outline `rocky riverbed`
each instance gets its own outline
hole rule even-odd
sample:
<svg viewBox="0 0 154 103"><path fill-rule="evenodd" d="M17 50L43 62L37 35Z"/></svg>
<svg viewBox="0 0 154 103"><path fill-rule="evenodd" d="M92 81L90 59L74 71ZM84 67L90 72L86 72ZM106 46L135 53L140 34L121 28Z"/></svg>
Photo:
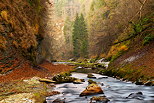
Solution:
<svg viewBox="0 0 154 103"><path fill-rule="evenodd" d="M96 103L96 101L99 103L139 103L154 103L154 87L152 86L150 86L136 85L130 82L124 82L120 80L114 78L108 77L102 75L96 74L92 74L97 78L90 78L92 80L96 82L98 86L99 89L99 87L101 88L103 92L96 94L98 93L93 93L95 94L81 96L81 94L84 90L88 90L88 87L86 87L90 84L88 82L89 78L88 77L87 79L87 74L79 73L72 73L72 77L82 79L83 79L86 81L79 84L74 83L70 83L56 84L56 86L54 89L55 91L59 91L60 93L60 94L52 96L47 97L46 99L47 103Z"/></svg>

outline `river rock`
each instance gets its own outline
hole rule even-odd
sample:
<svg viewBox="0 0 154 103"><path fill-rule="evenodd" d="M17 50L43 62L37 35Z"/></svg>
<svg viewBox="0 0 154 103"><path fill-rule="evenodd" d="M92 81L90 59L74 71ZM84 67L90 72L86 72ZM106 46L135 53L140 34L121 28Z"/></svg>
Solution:
<svg viewBox="0 0 154 103"><path fill-rule="evenodd" d="M98 96L100 97L94 96L90 99L90 103L92 103L94 101L104 103L108 103L108 101L111 101L109 99L104 96Z"/></svg>
<svg viewBox="0 0 154 103"><path fill-rule="evenodd" d="M84 79L77 79L72 82L75 84L82 84L82 82L85 82Z"/></svg>
<svg viewBox="0 0 154 103"><path fill-rule="evenodd" d="M89 84L95 83L93 84L98 84L96 82L90 79L88 81Z"/></svg>
<svg viewBox="0 0 154 103"><path fill-rule="evenodd" d="M144 83L143 82L139 80L140 81L136 81L135 84L138 85L143 85Z"/></svg>
<svg viewBox="0 0 154 103"><path fill-rule="evenodd" d="M127 97L125 98L134 99L138 99L143 100L144 99L143 94L142 92L138 92L136 93L132 93Z"/></svg>
<svg viewBox="0 0 154 103"><path fill-rule="evenodd" d="M84 96L96 94L103 94L103 89L102 91L101 87L96 84L93 83L88 86L86 88L80 95L80 96Z"/></svg>
<svg viewBox="0 0 154 103"><path fill-rule="evenodd" d="M109 77L107 76L101 76L96 79L107 79Z"/></svg>
<svg viewBox="0 0 154 103"><path fill-rule="evenodd" d="M66 103L65 100L65 98L63 99L58 98L51 103Z"/></svg>
<svg viewBox="0 0 154 103"><path fill-rule="evenodd" d="M91 78L96 79L96 78L93 74L89 73L87 76L87 78Z"/></svg>
<svg viewBox="0 0 154 103"><path fill-rule="evenodd" d="M39 81L42 82L51 83L55 83L57 82L49 79L44 78L40 78Z"/></svg>
<svg viewBox="0 0 154 103"><path fill-rule="evenodd" d="M154 86L154 81L148 81L143 85L150 86Z"/></svg>
<svg viewBox="0 0 154 103"><path fill-rule="evenodd" d="M69 83L74 81L75 79L76 81L76 78L65 75L61 74L57 74L59 75L54 76L52 80L55 81L57 82L55 83Z"/></svg>
<svg viewBox="0 0 154 103"><path fill-rule="evenodd" d="M104 83L101 83L101 86L104 86Z"/></svg>

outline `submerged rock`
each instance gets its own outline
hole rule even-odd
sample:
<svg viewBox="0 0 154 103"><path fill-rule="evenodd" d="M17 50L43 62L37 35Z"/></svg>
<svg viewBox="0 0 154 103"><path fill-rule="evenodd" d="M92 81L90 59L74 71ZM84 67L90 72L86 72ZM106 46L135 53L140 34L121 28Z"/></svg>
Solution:
<svg viewBox="0 0 154 103"><path fill-rule="evenodd" d="M89 73L87 76L87 78L91 78L96 79L96 78L93 74Z"/></svg>
<svg viewBox="0 0 154 103"><path fill-rule="evenodd" d="M109 99L104 96L98 96L100 97L94 96L90 99L90 103L92 103L94 101L104 103L108 103L108 101L111 101Z"/></svg>
<svg viewBox="0 0 154 103"><path fill-rule="evenodd" d="M51 103L67 103L65 101L65 97L64 99L60 99L58 98Z"/></svg>
<svg viewBox="0 0 154 103"><path fill-rule="evenodd" d="M96 84L93 83L88 86L86 88L80 95L80 96L84 96L96 94L104 94L102 89L101 88L101 87Z"/></svg>
<svg viewBox="0 0 154 103"><path fill-rule="evenodd" d="M98 79L107 79L109 77L107 76L102 76L100 77L96 78Z"/></svg>
<svg viewBox="0 0 154 103"><path fill-rule="evenodd" d="M127 97L125 98L134 99L138 99L143 100L144 99L143 94L142 92L138 92L136 93L132 93Z"/></svg>

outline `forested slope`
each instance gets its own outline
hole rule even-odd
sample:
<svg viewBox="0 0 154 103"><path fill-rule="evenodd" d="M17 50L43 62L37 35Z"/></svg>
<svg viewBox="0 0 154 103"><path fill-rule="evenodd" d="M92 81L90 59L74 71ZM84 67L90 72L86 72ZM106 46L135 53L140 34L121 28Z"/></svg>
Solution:
<svg viewBox="0 0 154 103"><path fill-rule="evenodd" d="M32 0L34 1L28 0L14 0L16 1L8 0L1 0L0 3L0 73L6 73L13 70L14 69L24 67L24 65L28 63L30 60L30 64L36 65L37 48L39 43L41 39L41 37L39 33L39 16L40 8L39 1L37 0Z"/></svg>

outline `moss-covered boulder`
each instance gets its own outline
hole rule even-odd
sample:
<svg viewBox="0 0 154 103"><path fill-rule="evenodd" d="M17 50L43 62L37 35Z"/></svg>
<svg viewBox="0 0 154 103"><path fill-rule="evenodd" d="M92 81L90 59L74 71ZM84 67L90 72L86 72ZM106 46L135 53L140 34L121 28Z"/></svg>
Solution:
<svg viewBox="0 0 154 103"><path fill-rule="evenodd" d="M55 83L67 83L72 82L78 79L74 78L75 77L70 77L70 73L68 76L65 72L65 74L59 74L53 77L52 80L55 81L57 82Z"/></svg>
<svg viewBox="0 0 154 103"><path fill-rule="evenodd" d="M98 84L96 82L90 79L88 81L89 84L95 83L93 84Z"/></svg>
<svg viewBox="0 0 154 103"><path fill-rule="evenodd" d="M91 78L96 79L96 77L91 73L90 72L87 76L87 78Z"/></svg>

